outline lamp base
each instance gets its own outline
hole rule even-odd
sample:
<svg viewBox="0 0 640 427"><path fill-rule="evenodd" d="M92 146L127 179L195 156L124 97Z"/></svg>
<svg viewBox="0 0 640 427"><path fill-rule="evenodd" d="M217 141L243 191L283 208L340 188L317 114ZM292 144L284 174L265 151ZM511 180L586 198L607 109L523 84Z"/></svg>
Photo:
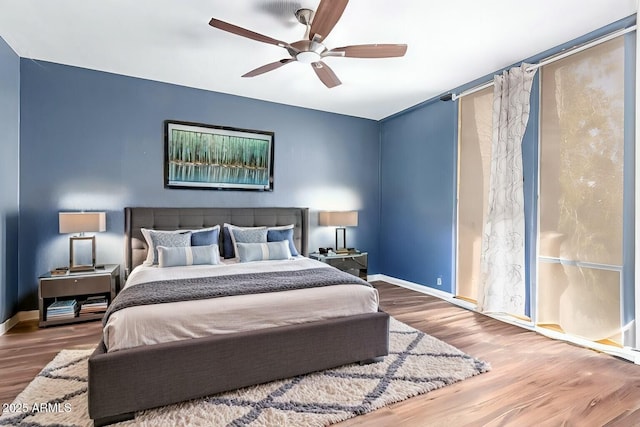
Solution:
<svg viewBox="0 0 640 427"><path fill-rule="evenodd" d="M344 227L337 227L335 231L335 252L338 253L342 253L341 251L345 250L346 252L346 228Z"/></svg>
<svg viewBox="0 0 640 427"><path fill-rule="evenodd" d="M336 250L335 249L334 253L339 254L358 254L361 252L355 248L341 248Z"/></svg>
<svg viewBox="0 0 640 427"><path fill-rule="evenodd" d="M83 272L94 271L96 262L95 247L95 236L86 237L84 236L78 236L74 237L70 237L70 249L69 272Z"/></svg>

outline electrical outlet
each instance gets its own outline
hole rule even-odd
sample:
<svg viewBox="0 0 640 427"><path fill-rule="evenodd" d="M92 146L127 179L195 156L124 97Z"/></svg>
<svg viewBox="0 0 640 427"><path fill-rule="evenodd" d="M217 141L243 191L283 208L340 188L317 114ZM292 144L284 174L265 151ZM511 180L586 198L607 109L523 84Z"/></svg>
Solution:
<svg viewBox="0 0 640 427"><path fill-rule="evenodd" d="M436 285L438 286L442 286L442 277L440 276L438 276L436 281Z"/></svg>

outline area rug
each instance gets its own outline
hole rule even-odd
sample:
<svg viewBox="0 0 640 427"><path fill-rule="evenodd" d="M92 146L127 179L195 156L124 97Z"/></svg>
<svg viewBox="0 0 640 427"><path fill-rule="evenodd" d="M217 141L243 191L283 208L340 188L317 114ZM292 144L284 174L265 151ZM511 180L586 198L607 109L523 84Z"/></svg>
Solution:
<svg viewBox="0 0 640 427"><path fill-rule="evenodd" d="M489 370L489 364L464 353L452 346L392 318L390 328L390 354L379 362L366 365L355 364L219 394L208 397L137 413L134 420L116 424L120 426L140 425L159 426L196 425L219 426L325 426L367 413L390 404L449 385ZM92 426L87 410L87 361L93 350L63 350L45 367L12 404L4 404L0 425L19 425L42 426L54 424L64 426Z"/></svg>

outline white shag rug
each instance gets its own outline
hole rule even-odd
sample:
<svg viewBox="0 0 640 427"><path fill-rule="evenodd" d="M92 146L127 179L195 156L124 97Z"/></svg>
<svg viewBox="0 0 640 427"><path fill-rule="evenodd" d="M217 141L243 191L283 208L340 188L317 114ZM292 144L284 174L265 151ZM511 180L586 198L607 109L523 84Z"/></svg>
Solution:
<svg viewBox="0 0 640 427"><path fill-rule="evenodd" d="M136 413L135 420L115 424L119 426L141 425L159 426L325 426L367 413L393 403L443 387L489 370L488 364L463 353L458 349L392 318L390 328L390 354L380 362L367 365L354 364L219 394L208 397ZM93 350L62 350L11 404L3 404L0 425L59 426L92 426L87 410L87 361Z"/></svg>

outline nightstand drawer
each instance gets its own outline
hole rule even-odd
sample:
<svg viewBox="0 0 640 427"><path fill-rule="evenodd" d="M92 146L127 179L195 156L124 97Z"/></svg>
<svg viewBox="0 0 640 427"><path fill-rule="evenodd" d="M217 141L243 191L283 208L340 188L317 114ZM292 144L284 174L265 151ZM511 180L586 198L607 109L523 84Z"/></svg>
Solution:
<svg viewBox="0 0 640 427"><path fill-rule="evenodd" d="M43 280L41 286L41 294L43 298L89 294L111 292L111 275L99 275L101 276L83 277L81 276L65 278L64 279L58 278L54 280Z"/></svg>

